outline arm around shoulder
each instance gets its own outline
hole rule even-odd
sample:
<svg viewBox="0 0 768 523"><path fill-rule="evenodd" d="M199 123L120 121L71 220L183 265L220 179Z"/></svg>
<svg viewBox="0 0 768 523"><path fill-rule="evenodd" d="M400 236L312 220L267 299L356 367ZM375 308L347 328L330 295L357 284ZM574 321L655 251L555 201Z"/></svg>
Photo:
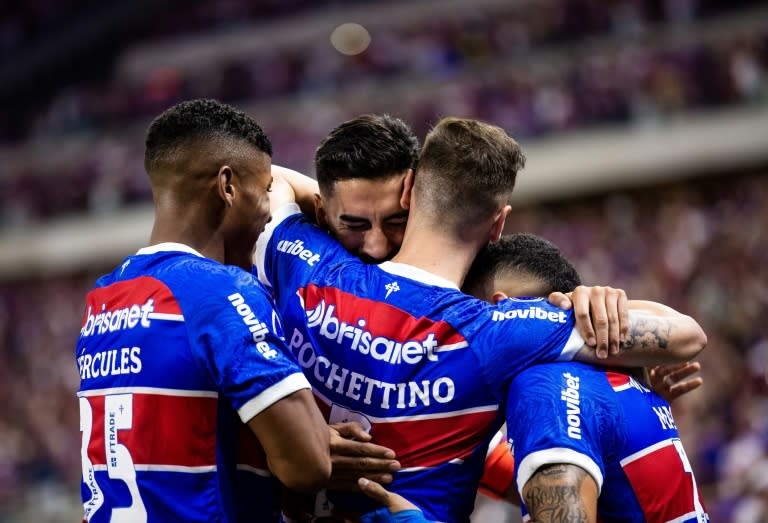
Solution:
<svg viewBox="0 0 768 523"><path fill-rule="evenodd" d="M592 348L585 346L576 355L577 360L591 363L626 367L649 366L664 364L685 362L696 356L707 345L707 337L700 325L692 318L667 306L652 301L630 300L629 305L629 327L625 340L620 343L619 353L605 358L598 358Z"/></svg>
<svg viewBox="0 0 768 523"><path fill-rule="evenodd" d="M314 493L326 486L331 474L331 461L329 449L329 429L316 405L313 395L309 389L301 389L279 400L252 418L248 424L258 438L266 453L270 470L287 488L305 493Z"/></svg>
<svg viewBox="0 0 768 523"><path fill-rule="evenodd" d="M315 194L319 194L319 188L318 183L315 179L293 170L277 165L272 165L271 173L272 171L273 180L272 191L270 195L270 209L273 212L282 206L289 203L296 203L304 214L313 217L315 216Z"/></svg>

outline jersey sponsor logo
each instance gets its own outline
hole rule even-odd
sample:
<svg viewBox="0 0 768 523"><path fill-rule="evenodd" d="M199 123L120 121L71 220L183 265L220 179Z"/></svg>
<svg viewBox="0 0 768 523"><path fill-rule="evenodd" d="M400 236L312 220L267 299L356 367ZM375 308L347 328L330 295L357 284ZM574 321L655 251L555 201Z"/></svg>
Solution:
<svg viewBox="0 0 768 523"><path fill-rule="evenodd" d="M239 293L235 293L227 297L228 299L237 312L241 317L244 323L251 333L257 349L265 359L270 360L276 358L278 354L276 350L269 345L265 340L269 331L265 323L259 320L245 301L244 297Z"/></svg>
<svg viewBox="0 0 768 523"><path fill-rule="evenodd" d="M394 365L402 363L414 365L419 363L425 358L430 361L437 361L439 357L435 354L438 343L433 332L429 332L423 339L411 339L401 342L386 336L377 336L366 329L367 321L363 318L359 318L355 324L350 324L339 319L334 313L337 307L333 304L326 304L325 300L321 300L319 304L313 309L306 310L308 329L314 329L319 336L364 355L368 355L375 360L382 361Z"/></svg>
<svg viewBox="0 0 768 523"><path fill-rule="evenodd" d="M567 319L567 314L563 311L550 311L540 307L532 306L526 309L515 309L504 311L498 310L494 310L492 317L492 321L502 321L512 319L526 319L545 320L557 323L566 323Z"/></svg>
<svg viewBox="0 0 768 523"><path fill-rule="evenodd" d="M579 384L580 378L568 372L561 374L565 380L566 388L561 390L561 400L565 402L566 406L566 419L568 427L567 433L570 438L578 440L582 439L581 430L581 418Z"/></svg>
<svg viewBox="0 0 768 523"><path fill-rule="evenodd" d="M385 285L385 290L386 288L387 292L385 296L385 299L389 297L392 292L396 292L400 290L398 283L395 281L396 282L392 282Z"/></svg>
<svg viewBox="0 0 768 523"><path fill-rule="evenodd" d="M295 256L304 261L310 266L314 266L320 259L319 254L314 253L308 249L306 249L302 240L298 239L292 241L284 240L278 241L277 250L284 253Z"/></svg>
<svg viewBox="0 0 768 523"><path fill-rule="evenodd" d="M125 374L137 374L141 372L142 368L142 362L140 357L141 349L135 346L96 352L93 354L85 354L77 358L77 362L81 379L87 379Z"/></svg>
<svg viewBox="0 0 768 523"><path fill-rule="evenodd" d="M113 310L106 310L106 304L102 303L101 311L95 314L92 313L93 308L90 304L87 310L85 323L80 332L82 337L88 337L95 334L99 335L123 330L136 328L138 326L145 328L150 327L151 321L149 315L155 310L154 303L154 299L151 298L142 304L133 304Z"/></svg>

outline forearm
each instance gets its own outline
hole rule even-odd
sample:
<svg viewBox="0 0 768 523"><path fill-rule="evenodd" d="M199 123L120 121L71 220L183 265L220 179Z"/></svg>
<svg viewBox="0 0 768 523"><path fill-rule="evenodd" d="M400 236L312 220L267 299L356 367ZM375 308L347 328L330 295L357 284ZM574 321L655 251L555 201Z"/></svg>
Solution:
<svg viewBox="0 0 768 523"><path fill-rule="evenodd" d="M319 193L318 183L315 179L293 170L277 165L272 165L273 186L273 190L270 196L270 206L273 211L284 204L294 202L298 204L302 212L307 215L313 217L315 216L315 195Z"/></svg>
<svg viewBox="0 0 768 523"><path fill-rule="evenodd" d="M575 465L555 464L541 467L524 486L522 496L533 522L538 523L581 523L585 522L594 523L597 517L597 501L598 491L596 482L587 472Z"/></svg>
<svg viewBox="0 0 768 523"><path fill-rule="evenodd" d="M706 335L695 320L664 305L653 302L633 300L629 302L629 327L625 340L619 344L619 352L606 358L597 358L593 349L586 346L577 354L576 359L594 364L627 367L635 367L684 362L694 357L706 346L707 340Z"/></svg>
<svg viewBox="0 0 768 523"><path fill-rule="evenodd" d="M318 409L310 390L303 389L283 398L252 418L248 423L256 435L265 451L270 470L284 485L293 490L306 493L313 493L326 486L331 473L331 462L329 448L329 434L328 427Z"/></svg>

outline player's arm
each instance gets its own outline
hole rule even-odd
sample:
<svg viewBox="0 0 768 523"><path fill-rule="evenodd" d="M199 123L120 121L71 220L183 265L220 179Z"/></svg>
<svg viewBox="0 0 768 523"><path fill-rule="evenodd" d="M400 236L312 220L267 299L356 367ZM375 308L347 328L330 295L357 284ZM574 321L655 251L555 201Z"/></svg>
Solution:
<svg viewBox="0 0 768 523"><path fill-rule="evenodd" d="M248 424L258 438L266 453L269 467L273 474L288 488L305 493L314 493L326 486L331 474L331 462L329 450L329 430L318 409L310 389L301 389L277 401L250 419Z"/></svg>
<svg viewBox="0 0 768 523"><path fill-rule="evenodd" d="M523 500L533 522L540 523L570 522L572 521L596 523L597 511L598 487L593 477L583 469L575 465L565 464L551 464L540 467L526 483L522 491Z"/></svg>
<svg viewBox="0 0 768 523"><path fill-rule="evenodd" d="M278 165L273 165L271 170L273 179L270 195L270 210L273 212L284 205L290 203L297 203L303 213L311 217L315 217L315 195L319 193L319 188L316 180L298 172Z"/></svg>
<svg viewBox="0 0 768 523"><path fill-rule="evenodd" d="M620 344L618 352L606 357L600 357L593 348L586 345L576 354L575 359L594 364L627 367L636 367L685 362L693 358L706 346L707 340L706 334L694 319L662 304L648 301L630 300L626 335Z"/></svg>

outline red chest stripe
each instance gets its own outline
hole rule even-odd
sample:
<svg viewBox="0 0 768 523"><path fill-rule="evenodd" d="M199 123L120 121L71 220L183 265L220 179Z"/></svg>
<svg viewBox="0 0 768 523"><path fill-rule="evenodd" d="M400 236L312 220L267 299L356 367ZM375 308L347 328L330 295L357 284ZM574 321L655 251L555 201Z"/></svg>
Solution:
<svg viewBox="0 0 768 523"><path fill-rule="evenodd" d="M131 428L117 431L117 443L125 445L128 449L135 465L167 465L189 467L216 466L216 423L217 401L215 397L178 396L144 393L133 393L133 416ZM89 400L93 413L93 425L88 450L89 458L94 465L106 465L105 457L104 396L89 396Z"/></svg>
<svg viewBox="0 0 768 523"><path fill-rule="evenodd" d="M310 284L307 288L298 290L304 301L305 310L310 311L316 309L324 299L326 304L335 306L334 313L339 320L350 325L358 325L361 319L365 320L367 329L375 336L382 336L400 341L413 340L424 340L429 333L433 333L441 346L462 346L466 341L450 324L444 321L434 321L426 317L416 318L404 311L387 303L361 298L332 287L320 287Z"/></svg>

